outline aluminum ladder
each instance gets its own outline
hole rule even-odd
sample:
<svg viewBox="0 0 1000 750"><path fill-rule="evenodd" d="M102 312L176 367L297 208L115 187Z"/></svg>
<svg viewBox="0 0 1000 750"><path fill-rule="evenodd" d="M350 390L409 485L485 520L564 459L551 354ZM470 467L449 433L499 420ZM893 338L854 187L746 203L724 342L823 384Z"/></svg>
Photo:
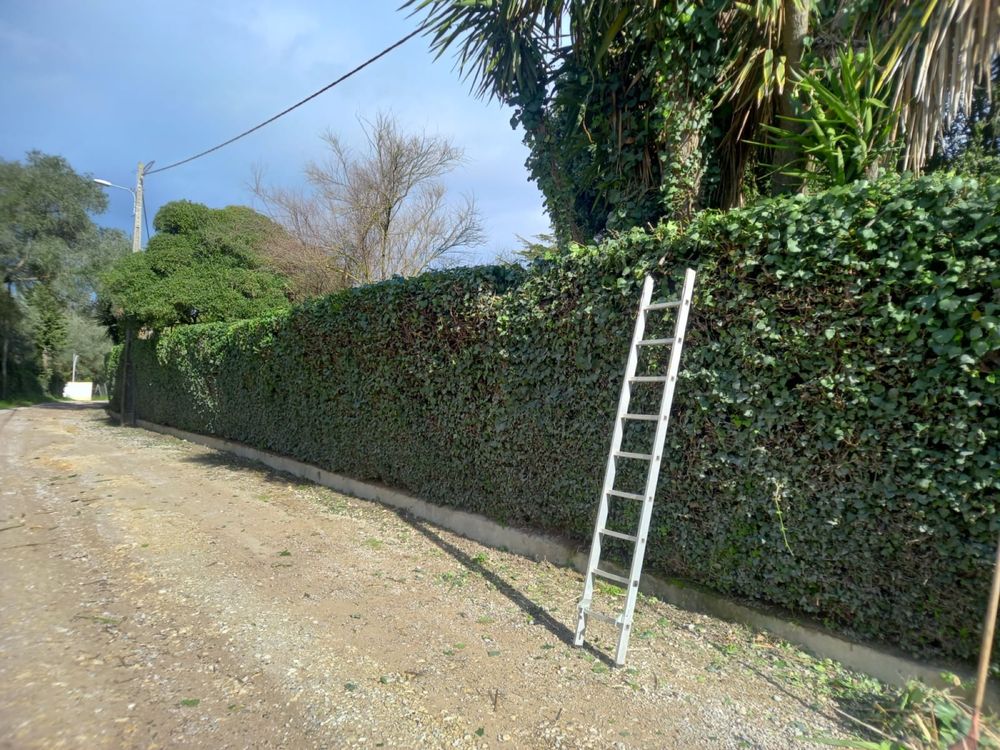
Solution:
<svg viewBox="0 0 1000 750"><path fill-rule="evenodd" d="M583 645L587 621L591 618L617 625L620 633L614 662L621 667L625 661L664 445L695 280L695 271L686 269L680 299L666 302L652 302L654 283L652 275L645 278L617 410L585 579L583 596L578 606L579 612L574 645ZM634 543L628 578L600 569L602 540L605 536ZM595 576L623 585L627 589L624 611L617 617L596 611L592 607ZM616 461L625 459L649 462L643 495L615 489ZM625 421L654 421L656 425L652 448L649 454L621 451ZM608 529L606 525L610 501L641 502L638 527L634 534ZM662 391L658 415L630 413L631 387L637 383L662 383ZM670 355L666 374L637 374L640 347L653 347L670 346ZM644 339L647 313L676 308L673 336L669 338Z"/></svg>

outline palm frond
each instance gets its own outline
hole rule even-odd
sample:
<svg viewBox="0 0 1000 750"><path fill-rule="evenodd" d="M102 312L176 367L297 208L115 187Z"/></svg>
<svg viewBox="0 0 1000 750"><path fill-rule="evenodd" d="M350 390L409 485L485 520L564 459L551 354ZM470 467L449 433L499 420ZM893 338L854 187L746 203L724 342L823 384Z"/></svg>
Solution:
<svg viewBox="0 0 1000 750"><path fill-rule="evenodd" d="M892 106L899 109L906 138L904 166L919 171L933 154L941 135L961 112L971 111L976 85L985 85L989 91L991 66L1000 53L1000 0L898 0L883 5L883 23L895 25L881 50L881 59L884 66L883 79L895 81Z"/></svg>
<svg viewBox="0 0 1000 750"><path fill-rule="evenodd" d="M468 0L462 3L451 0L406 0L400 9L409 9L411 16L423 16L422 24L437 58L455 49L457 67L465 79L469 80L477 96L509 103L516 94L531 94L544 80L545 63L543 42L546 37L558 39L567 0Z"/></svg>
<svg viewBox="0 0 1000 750"><path fill-rule="evenodd" d="M722 179L720 201L723 206L739 205L746 170L758 146L750 141L762 134L762 125L772 121L778 106L778 99L789 71L783 55L779 52L784 16L782 0L754 0L735 3L719 16L719 26L726 40L729 55L720 68L717 85L713 95L717 107L728 107L731 111L726 118L727 127L724 133L720 150Z"/></svg>
<svg viewBox="0 0 1000 750"><path fill-rule="evenodd" d="M516 98L525 99L539 93L556 72L561 57L572 51L585 55L596 67L633 17L647 16L657 8L660 0L638 3L620 0L406 0L400 9L410 9L410 16L423 16L422 24L438 58L451 49L455 51L457 68L470 81L477 96L511 103Z"/></svg>

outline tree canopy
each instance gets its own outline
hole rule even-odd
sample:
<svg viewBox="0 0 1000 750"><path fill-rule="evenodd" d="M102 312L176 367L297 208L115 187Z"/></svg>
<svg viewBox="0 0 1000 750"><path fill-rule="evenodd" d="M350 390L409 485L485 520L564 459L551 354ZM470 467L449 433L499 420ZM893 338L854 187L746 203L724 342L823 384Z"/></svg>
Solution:
<svg viewBox="0 0 1000 750"><path fill-rule="evenodd" d="M101 188L85 177L78 175L64 158L32 151L27 154L25 163L0 160L0 272L9 291L25 291L35 284L55 281L64 271L89 264L98 233L90 215L106 210L107 200Z"/></svg>
<svg viewBox="0 0 1000 750"><path fill-rule="evenodd" d="M848 180L859 173L873 174L885 167L920 170L934 153L948 124L972 106L976 85L988 80L990 64L1000 52L1000 3L994 0L881 0L859 3L782 0L680 2L660 0L638 3L615 0L409 0L403 5L422 17L437 54L456 51L458 66L480 96L494 97L515 109L511 124L524 127L530 173L542 191L559 241L586 241L607 231L656 223L664 217L686 220L699 208L736 206L755 196L801 189L803 176L821 171L823 185Z"/></svg>
<svg viewBox="0 0 1000 750"><path fill-rule="evenodd" d="M0 398L38 394L44 390L59 395L60 383L71 375L72 353L78 353L86 363L77 373L94 379L100 375L100 363L110 344L94 317L96 274L115 258L128 251L123 234L96 226L91 216L105 211L107 201L102 189L86 176L76 173L64 158L31 150L23 162L0 160L0 272L3 282L0 300Z"/></svg>
<svg viewBox="0 0 1000 750"><path fill-rule="evenodd" d="M268 218L246 207L234 206L218 209L187 201L175 201L162 206L153 221L157 233L149 240L145 252L127 255L101 276L100 303L104 320L117 336L123 326L159 329L179 324L233 320L254 317L286 308L289 303L287 281L268 267L265 259L266 245L277 228Z"/></svg>

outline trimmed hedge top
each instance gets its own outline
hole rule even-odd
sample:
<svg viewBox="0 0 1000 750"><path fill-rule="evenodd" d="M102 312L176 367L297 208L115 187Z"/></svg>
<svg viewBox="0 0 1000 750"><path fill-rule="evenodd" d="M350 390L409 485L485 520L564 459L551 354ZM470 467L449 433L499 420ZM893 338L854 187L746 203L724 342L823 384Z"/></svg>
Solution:
<svg viewBox="0 0 1000 750"><path fill-rule="evenodd" d="M819 195L771 201L746 210L703 214L681 236L669 225L538 262L530 269L487 267L441 272L345 291L260 320L176 328L136 347L139 415L153 421L234 439L367 480L379 480L430 500L582 541L589 539L641 278L655 268L672 282L687 263L698 267L699 277L647 553L648 569L803 613L846 631L926 654L974 655L998 531L1000 416L997 375L1000 358L1000 184L937 176L856 184ZM649 440L642 423L626 435L625 450ZM623 506L612 519L624 528L634 520ZM625 471L619 487L642 479Z"/></svg>

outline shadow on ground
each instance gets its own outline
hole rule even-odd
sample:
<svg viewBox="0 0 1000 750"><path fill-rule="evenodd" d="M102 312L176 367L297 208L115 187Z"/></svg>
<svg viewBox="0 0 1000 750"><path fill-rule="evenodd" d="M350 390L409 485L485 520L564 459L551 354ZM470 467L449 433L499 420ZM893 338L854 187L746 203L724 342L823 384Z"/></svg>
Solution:
<svg viewBox="0 0 1000 750"><path fill-rule="evenodd" d="M387 506L382 506L394 513L402 520L472 573L480 576L522 611L547 630L556 638L567 645L572 645L575 633L565 624L554 617L543 607L532 600L507 580L443 538L431 525L404 511ZM221 467L234 468L252 472L263 482L282 486L309 487L323 487L310 481L276 470L254 461L216 451L210 451L182 458L182 461L215 468ZM613 666L613 660L606 654L586 643L583 649L607 665Z"/></svg>
<svg viewBox="0 0 1000 750"><path fill-rule="evenodd" d="M209 448L205 448L203 452L193 455L183 456L179 460L186 463L198 464L210 468L226 468L252 472L256 478L266 484L279 486L283 488L292 487L302 488L309 487L321 487L315 483L288 473L276 470L251 459L244 458Z"/></svg>
<svg viewBox="0 0 1000 750"><path fill-rule="evenodd" d="M411 515L401 511L394 511L401 519L471 572L478 574L500 593L547 630L555 637L567 645L573 644L575 634L563 623L555 618L543 607L531 600L521 591L493 571L441 537L431 526ZM589 644L585 644L583 649L609 666L613 666L613 660L607 655L595 649Z"/></svg>

